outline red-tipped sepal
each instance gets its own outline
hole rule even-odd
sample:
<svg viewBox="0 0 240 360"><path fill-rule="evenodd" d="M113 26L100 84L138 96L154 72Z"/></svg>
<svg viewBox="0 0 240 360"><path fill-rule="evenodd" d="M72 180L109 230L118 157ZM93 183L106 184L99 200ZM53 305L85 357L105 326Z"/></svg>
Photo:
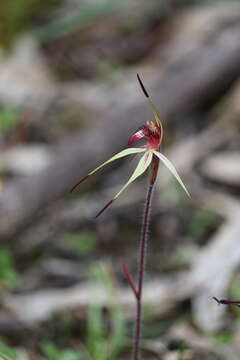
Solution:
<svg viewBox="0 0 240 360"><path fill-rule="evenodd" d="M109 163L110 163L118 159L129 155L138 153L146 151L144 150L146 149L136 148L128 148L126 149L125 149L116 154L112 157L103 163L98 166L98 167L91 171L84 177L75 185L72 187L71 192L79 185L91 175L92 175L100 169Z"/></svg>
<svg viewBox="0 0 240 360"><path fill-rule="evenodd" d="M144 149L139 149L142 150L146 153L141 157L137 166L127 182L114 197L114 198L107 203L98 213L96 216L97 217L101 215L113 202L113 201L117 199L120 194L134 181L145 172L151 163L153 155L153 152L151 151L147 151Z"/></svg>
<svg viewBox="0 0 240 360"><path fill-rule="evenodd" d="M114 199L110 200L96 215L96 218L100 216L109 206L113 203Z"/></svg>
<svg viewBox="0 0 240 360"><path fill-rule="evenodd" d="M71 192L72 192L84 181L89 177L89 174L85 176L79 181L78 182L78 183L74 185L70 191Z"/></svg>

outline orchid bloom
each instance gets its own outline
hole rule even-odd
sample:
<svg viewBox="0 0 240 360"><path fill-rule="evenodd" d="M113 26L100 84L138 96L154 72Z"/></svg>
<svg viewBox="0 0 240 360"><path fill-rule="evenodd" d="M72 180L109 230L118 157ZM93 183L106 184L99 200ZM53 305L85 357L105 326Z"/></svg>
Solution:
<svg viewBox="0 0 240 360"><path fill-rule="evenodd" d="M140 139L145 138L147 142L143 147L135 148L133 147L122 150L90 172L73 187L72 191L83 181L106 165L116 160L126 156L139 153L143 153L134 171L127 182L113 198L100 210L96 216L97 217L109 206L115 201L118 197L128 186L145 172L151 165L151 174L150 183L153 185L156 179L158 169L159 161L162 161L163 163L170 171L190 198L190 195L174 166L168 158L167 158L159 151L163 136L163 127L155 105L152 101L138 74L137 76L141 88L147 99L151 107L154 116L155 122L151 121L147 121L145 125L141 126L136 132L131 135L128 141L128 145L131 145Z"/></svg>

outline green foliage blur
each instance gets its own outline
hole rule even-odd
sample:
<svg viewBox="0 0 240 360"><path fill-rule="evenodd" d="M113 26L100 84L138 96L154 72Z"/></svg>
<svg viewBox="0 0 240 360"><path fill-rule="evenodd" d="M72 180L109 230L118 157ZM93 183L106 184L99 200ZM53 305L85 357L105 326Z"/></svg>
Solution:
<svg viewBox="0 0 240 360"><path fill-rule="evenodd" d="M16 360L18 356L18 352L11 348L1 341L0 342L0 358L3 360Z"/></svg>
<svg viewBox="0 0 240 360"><path fill-rule="evenodd" d="M184 359L185 347L185 341L183 340L180 345L179 348L177 358L177 360L182 360Z"/></svg>
<svg viewBox="0 0 240 360"><path fill-rule="evenodd" d="M16 108L8 107L4 107L0 109L0 133L6 133L14 127L18 120L18 113Z"/></svg>
<svg viewBox="0 0 240 360"><path fill-rule="evenodd" d="M102 307L96 300L96 304L90 304L87 313L87 319L86 340L84 344L80 343L78 348L65 348L61 349L52 342L44 342L41 346L42 351L47 360L100 360L116 360L125 343L125 327L123 313L121 308L115 300L114 291L114 285L111 271L106 264L98 263L91 269L94 285L104 287L109 297L109 304L108 306L111 331L108 327L107 324L109 325L104 316Z"/></svg>
<svg viewBox="0 0 240 360"><path fill-rule="evenodd" d="M36 22L40 19L43 13L53 8L53 6L58 5L62 0L4 0L0 2L0 44L6 49L10 49L17 35Z"/></svg>
<svg viewBox="0 0 240 360"><path fill-rule="evenodd" d="M47 360L82 360L84 359L84 355L79 351L72 349L69 348L63 349L60 350L54 343L50 342L46 342L42 344L42 351Z"/></svg>
<svg viewBox="0 0 240 360"><path fill-rule="evenodd" d="M107 330L103 317L102 308L98 304L89 306L87 321L87 339L86 344L91 360L109 360L107 359L115 360L123 347L125 342L125 324L122 310L118 303L115 300L116 296L115 295L114 282L109 269L105 264L97 264L93 269L93 276L100 285L105 287L110 300L109 309L109 313L111 321L111 331Z"/></svg>
<svg viewBox="0 0 240 360"><path fill-rule="evenodd" d="M1 245L0 250L0 288L13 288L15 285L18 278L18 274L16 270L15 269L11 253L7 247Z"/></svg>
<svg viewBox="0 0 240 360"><path fill-rule="evenodd" d="M65 233L64 237L69 246L75 251L82 255L86 255L90 254L97 249L97 239L94 233L89 231L82 231L78 233Z"/></svg>
<svg viewBox="0 0 240 360"><path fill-rule="evenodd" d="M212 212L206 209L197 209L192 215L188 228L189 233L196 239L202 237L207 228L208 228L212 225L217 224L220 220L218 216Z"/></svg>

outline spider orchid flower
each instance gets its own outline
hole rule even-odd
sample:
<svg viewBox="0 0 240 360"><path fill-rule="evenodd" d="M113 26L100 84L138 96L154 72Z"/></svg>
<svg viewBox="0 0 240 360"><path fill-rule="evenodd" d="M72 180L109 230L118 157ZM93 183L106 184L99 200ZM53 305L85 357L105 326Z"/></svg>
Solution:
<svg viewBox="0 0 240 360"><path fill-rule="evenodd" d="M160 160L166 166L176 179L189 197L190 195L173 164L159 151L163 136L163 127L155 105L151 99L138 74L137 77L142 90L146 97L151 107L155 121L147 121L145 125L141 126L136 132L131 135L128 141L128 145L131 145L142 138L146 139L146 145L138 148L131 147L123 150L116 154L93 170L91 171L74 186L71 191L73 191L78 185L106 165L116 160L126 156L141 153L143 153L134 171L127 182L111 200L100 210L96 216L97 217L115 201L119 196L128 186L145 172L150 166L150 184L154 184L157 176L158 168Z"/></svg>

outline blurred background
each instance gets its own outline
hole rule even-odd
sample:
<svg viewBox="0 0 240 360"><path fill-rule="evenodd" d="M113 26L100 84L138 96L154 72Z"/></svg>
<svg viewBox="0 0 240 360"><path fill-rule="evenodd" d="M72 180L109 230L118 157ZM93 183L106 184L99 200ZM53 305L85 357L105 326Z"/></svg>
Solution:
<svg viewBox="0 0 240 360"><path fill-rule="evenodd" d="M0 353L11 359L83 360L125 360L130 358L135 305L133 296L121 270L122 262L126 263L135 279L137 264L137 252L143 204L147 181L145 176L129 187L118 200L97 220L95 215L126 181L136 162L120 160L90 178L72 193L68 192L73 185L90 170L126 146L129 136L147 120L152 120L152 115L135 76L139 73L158 108L165 130L162 151L174 163L192 196L190 201L164 167L160 168L153 206L144 292L144 314L143 343L144 359L219 359L238 360L240 356L240 310L235 306L219 306L211 297L240 299L240 152L240 1L156 0L2 0L0 4L0 301Z"/></svg>

